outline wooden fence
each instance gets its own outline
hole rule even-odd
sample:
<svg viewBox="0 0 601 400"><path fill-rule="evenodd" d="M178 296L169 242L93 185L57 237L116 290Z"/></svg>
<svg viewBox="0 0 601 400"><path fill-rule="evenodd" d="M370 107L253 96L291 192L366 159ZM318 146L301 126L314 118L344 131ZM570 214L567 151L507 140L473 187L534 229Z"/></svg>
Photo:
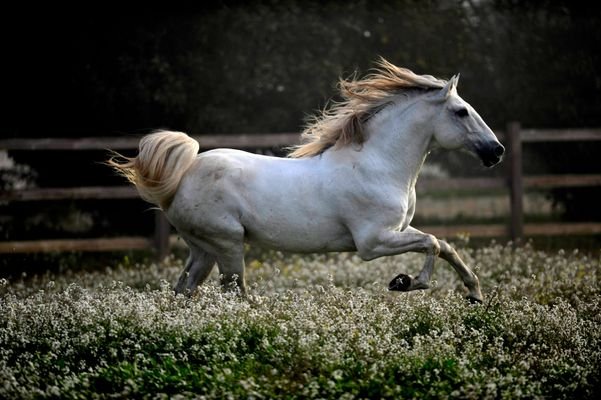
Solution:
<svg viewBox="0 0 601 400"><path fill-rule="evenodd" d="M508 189L511 213L508 223L455 226L419 226L420 229L442 237L450 237L463 233L476 237L506 237L516 240L525 236L546 235L601 234L601 223L554 223L524 224L523 203L524 188L547 189L561 187L582 187L601 186L601 174L575 175L548 175L524 176L522 172L522 143L601 141L601 129L579 129L557 130L521 129L519 123L509 123L505 133L498 131L497 136L509 148L506 160L506 176L502 178L480 178L422 179L418 181L418 191L425 192L453 190L496 189ZM28 241L0 241L0 253L16 253L62 251L110 251L140 249L154 249L160 259L168 254L170 246L170 227L161 211L155 211L154 237L107 237L92 239L60 239ZM120 150L137 149L138 137L101 137L97 138L63 139L59 138L41 139L0 139L0 149L33 151L70 150L74 151L111 149ZM125 199L138 198L133 186L109 187L39 188L0 193L0 202L19 202L49 200L87 199ZM275 148L292 145L297 142L299 135L294 133L270 134L207 135L195 136L203 149L226 147L245 149Z"/></svg>

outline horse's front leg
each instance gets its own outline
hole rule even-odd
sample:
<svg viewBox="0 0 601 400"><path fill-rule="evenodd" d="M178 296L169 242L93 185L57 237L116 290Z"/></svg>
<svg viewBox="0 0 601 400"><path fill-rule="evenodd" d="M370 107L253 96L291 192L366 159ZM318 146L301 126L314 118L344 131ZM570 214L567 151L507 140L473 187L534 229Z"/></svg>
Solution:
<svg viewBox="0 0 601 400"><path fill-rule="evenodd" d="M443 240L439 240L441 250L439 256L448 262L460 276L464 284L468 290L467 298L473 302L483 302L483 297L480 288L479 280L475 273L467 266L459 256L453 247Z"/></svg>
<svg viewBox="0 0 601 400"><path fill-rule="evenodd" d="M453 247L451 246L445 241L433 237L437 242L440 250L438 256L448 262L458 274L468 290L467 299L472 302L483 302L483 297L480 288L479 280L475 273L467 266L459 256ZM428 259L418 279L430 279L432 270L428 265ZM410 226L406 228L405 232L412 232L417 234L428 235Z"/></svg>
<svg viewBox="0 0 601 400"><path fill-rule="evenodd" d="M365 260L370 260L378 257L404 253L409 251L426 253L426 261L417 278L401 273L390 282L389 290L408 291L419 289L427 289L432 276L435 260L438 256L449 262L460 276L468 290L467 298L471 301L481 302L483 298L477 276L466 265L451 246L447 242L439 240L432 235L424 233L412 227L408 227L403 231L381 231L375 234L362 236L363 240L356 244L360 256Z"/></svg>
<svg viewBox="0 0 601 400"><path fill-rule="evenodd" d="M426 234L410 227L403 231L391 230L384 230L370 233L366 232L362 235L355 236L355 243L360 257L364 260L368 261L379 257L400 254L408 252L421 252L426 253L426 259L423 267L419 275L415 278L405 274L400 274L392 280L389 286L389 290L405 291L409 291L421 289L428 289L434 267L435 261L441 250L438 240L432 235Z"/></svg>

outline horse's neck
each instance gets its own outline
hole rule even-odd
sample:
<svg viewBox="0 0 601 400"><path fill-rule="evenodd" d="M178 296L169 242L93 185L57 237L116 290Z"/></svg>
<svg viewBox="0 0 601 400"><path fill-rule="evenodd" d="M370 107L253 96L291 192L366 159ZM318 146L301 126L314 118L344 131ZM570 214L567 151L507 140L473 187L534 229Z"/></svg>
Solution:
<svg viewBox="0 0 601 400"><path fill-rule="evenodd" d="M388 172L394 179L403 184L415 185L419 172L428 154L432 135L426 127L430 124L423 124L423 120L411 105L405 106L393 105L390 109L385 111L369 122L367 126L369 136L362 150L365 154L366 160Z"/></svg>

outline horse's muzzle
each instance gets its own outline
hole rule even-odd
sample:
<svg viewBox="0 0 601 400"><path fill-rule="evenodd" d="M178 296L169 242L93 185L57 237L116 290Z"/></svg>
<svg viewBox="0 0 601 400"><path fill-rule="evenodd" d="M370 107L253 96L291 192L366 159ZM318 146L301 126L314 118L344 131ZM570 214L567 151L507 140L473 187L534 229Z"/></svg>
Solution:
<svg viewBox="0 0 601 400"><path fill-rule="evenodd" d="M505 152L505 148L499 142L488 144L481 147L477 148L477 152L485 167L491 167L497 164L501 161L503 156Z"/></svg>

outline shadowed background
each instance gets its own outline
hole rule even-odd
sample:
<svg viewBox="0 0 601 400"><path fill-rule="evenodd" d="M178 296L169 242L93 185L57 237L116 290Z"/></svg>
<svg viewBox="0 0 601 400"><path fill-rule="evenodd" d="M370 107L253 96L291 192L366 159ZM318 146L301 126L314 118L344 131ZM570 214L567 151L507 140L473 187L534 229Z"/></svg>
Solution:
<svg viewBox="0 0 601 400"><path fill-rule="evenodd" d="M340 2L286 1L243 2L220 1L185 12L80 10L34 9L3 14L2 21L3 137L75 137L141 135L157 128L181 130L191 134L289 132L300 131L307 116L326 105L335 94L336 78L367 72L378 55L414 71L446 78L461 72L460 95L473 105L493 129L504 129L507 121L520 121L524 127L601 127L600 7L591 3L564 1L395 1L352 1ZM13 204L0 206L0 235L7 240L50 236L75 218L72 234L80 238L108 228L118 232L145 227L147 205L140 203L137 212L127 209L125 218L109 219L109 213L119 213L120 202L104 202L102 207L90 201L86 206L49 204L41 213L39 205ZM42 187L114 184L120 181L99 164L106 153L56 152L38 153L11 151L12 169L1 169L3 190L19 180ZM538 144L535 150L525 147L525 168L532 173L599 173L598 144ZM601 194L597 187L577 190L556 189L548 194L562 207L562 218L577 220L601 220ZM433 154L450 175L482 174L475 161L461 154Z"/></svg>

